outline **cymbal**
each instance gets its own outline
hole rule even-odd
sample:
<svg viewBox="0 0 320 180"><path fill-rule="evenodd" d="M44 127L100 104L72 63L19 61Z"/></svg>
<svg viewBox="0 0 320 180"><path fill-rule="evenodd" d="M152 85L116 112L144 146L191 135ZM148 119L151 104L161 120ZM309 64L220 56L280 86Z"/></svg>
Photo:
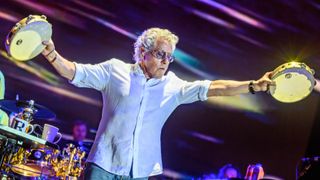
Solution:
<svg viewBox="0 0 320 180"><path fill-rule="evenodd" d="M13 112L14 113L19 113L23 111L23 109L29 107L29 101L17 100L19 101L13 100L0 100L0 108L9 114ZM34 115L33 114L33 119L39 120L43 120L54 121L56 117L55 113L52 112L52 111L45 107L41 105L34 103L34 105L33 106L36 111Z"/></svg>

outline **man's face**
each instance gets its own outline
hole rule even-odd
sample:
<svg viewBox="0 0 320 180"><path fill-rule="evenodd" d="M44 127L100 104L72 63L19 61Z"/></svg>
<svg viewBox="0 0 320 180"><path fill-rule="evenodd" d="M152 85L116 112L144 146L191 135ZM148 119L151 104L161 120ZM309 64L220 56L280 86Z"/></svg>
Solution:
<svg viewBox="0 0 320 180"><path fill-rule="evenodd" d="M86 137L87 131L87 127L84 125L77 125L73 127L73 137L75 141L83 141Z"/></svg>
<svg viewBox="0 0 320 180"><path fill-rule="evenodd" d="M156 78L160 79L166 72L170 63L170 58L173 52L172 53L173 50L171 45L168 41L164 40L157 40L155 46L151 51L144 52L143 55L142 63L144 64L146 73L151 77L149 78Z"/></svg>

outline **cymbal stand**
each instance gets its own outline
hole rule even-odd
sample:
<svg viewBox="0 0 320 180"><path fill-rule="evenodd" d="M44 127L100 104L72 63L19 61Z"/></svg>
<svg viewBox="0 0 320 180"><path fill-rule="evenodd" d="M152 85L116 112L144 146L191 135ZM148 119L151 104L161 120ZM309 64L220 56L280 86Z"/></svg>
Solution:
<svg viewBox="0 0 320 180"><path fill-rule="evenodd" d="M19 142L17 142L17 140L11 138L5 137L7 136L0 135L1 146L0 149L0 173L5 175L9 174L10 167L9 166L11 165L9 165L13 155L14 154L18 151L18 146L17 146Z"/></svg>
<svg viewBox="0 0 320 180"><path fill-rule="evenodd" d="M30 100L28 103L28 107L24 108L22 113L22 117L21 118L29 122L31 122L33 120L33 116L37 111L34 107L34 100Z"/></svg>

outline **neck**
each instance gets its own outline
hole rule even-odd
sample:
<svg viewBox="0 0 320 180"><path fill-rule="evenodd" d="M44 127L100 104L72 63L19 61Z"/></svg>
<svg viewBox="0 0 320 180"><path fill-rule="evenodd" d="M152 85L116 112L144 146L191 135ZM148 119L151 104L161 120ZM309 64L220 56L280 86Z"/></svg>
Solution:
<svg viewBox="0 0 320 180"><path fill-rule="evenodd" d="M139 61L139 66L140 66L147 80L151 79L152 77L152 76L148 71L144 63L142 62L144 61L140 62Z"/></svg>

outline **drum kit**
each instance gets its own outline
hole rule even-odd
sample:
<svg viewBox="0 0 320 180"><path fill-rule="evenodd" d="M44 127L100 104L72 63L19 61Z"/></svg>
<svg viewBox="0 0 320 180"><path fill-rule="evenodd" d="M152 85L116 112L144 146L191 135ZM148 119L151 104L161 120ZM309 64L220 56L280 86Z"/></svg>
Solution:
<svg viewBox="0 0 320 180"><path fill-rule="evenodd" d="M35 104L33 100L27 101L18 101L2 100L0 103L0 109L10 114L15 114L6 125L0 125L0 168L2 177L6 177L9 179L14 177L36 179L66 179L79 178L84 167L84 159L85 153L71 144L61 152L54 143L53 140L58 133L56 127L49 125L45 126L41 137L37 137L33 135L36 126L30 123L34 119L40 119L49 120L55 119L55 114L51 111L43 106ZM52 26L44 15L30 15L19 22L12 28L5 41L5 45L8 55L13 59L17 61L27 61L37 56L43 51L45 47L42 42L51 40L52 30ZM271 79L275 82L276 86L270 86L268 90L272 97L281 102L287 103L291 103L299 101L307 97L312 91L315 85L314 71L304 63L300 62L290 62L280 66L273 71ZM55 135L48 136L49 132Z"/></svg>
<svg viewBox="0 0 320 180"><path fill-rule="evenodd" d="M39 104L35 104L33 100L27 101L0 100L0 108L7 113L10 114L10 119L7 126L5 125L0 125L0 172L2 179L78 179L83 171L84 167L84 162L85 152L78 147L72 144L68 144L64 149L60 150L56 144L59 140L53 141L57 137L61 138L61 134L59 132L57 127L47 124L44 125L40 138L39 138L35 130L40 125L30 123L35 119L48 120L55 118L55 114L47 108Z"/></svg>

